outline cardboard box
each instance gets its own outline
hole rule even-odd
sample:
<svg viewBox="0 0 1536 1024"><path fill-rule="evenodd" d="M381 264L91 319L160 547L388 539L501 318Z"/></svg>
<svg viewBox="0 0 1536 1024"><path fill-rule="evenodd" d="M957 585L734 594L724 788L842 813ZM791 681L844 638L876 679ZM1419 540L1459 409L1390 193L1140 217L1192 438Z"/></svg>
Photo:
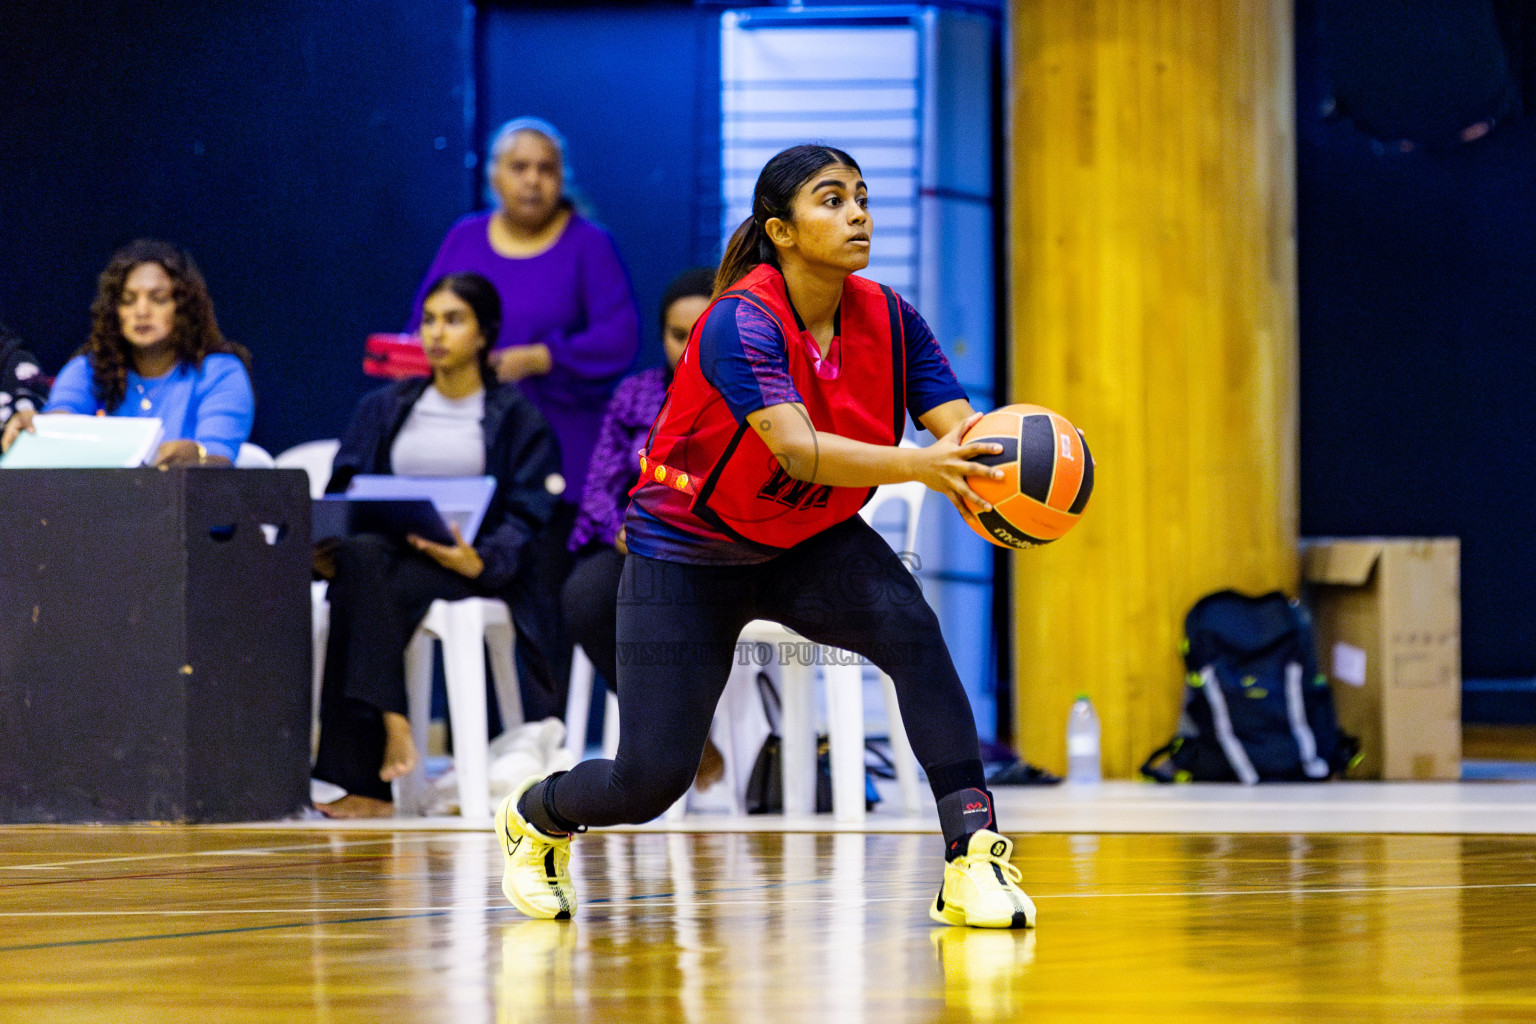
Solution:
<svg viewBox="0 0 1536 1024"><path fill-rule="evenodd" d="M1456 538L1399 539L1353 538L1302 541L1302 579L1316 625L1320 668L1329 675L1341 728L1361 739L1363 757L1349 777L1396 780L1457 780L1461 770L1459 544Z"/></svg>

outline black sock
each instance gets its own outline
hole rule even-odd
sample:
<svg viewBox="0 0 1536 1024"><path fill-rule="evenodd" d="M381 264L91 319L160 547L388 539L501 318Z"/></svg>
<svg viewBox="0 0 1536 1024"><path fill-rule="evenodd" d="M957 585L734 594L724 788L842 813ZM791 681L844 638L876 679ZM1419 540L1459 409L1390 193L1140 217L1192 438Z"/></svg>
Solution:
<svg viewBox="0 0 1536 1024"><path fill-rule="evenodd" d="M518 801L517 809L524 819L540 831L553 837L561 837L585 831L585 827L569 821L556 811L553 804L554 783L566 772L561 771L552 774L526 790Z"/></svg>
<svg viewBox="0 0 1536 1024"><path fill-rule="evenodd" d="M970 788L986 790L985 774L981 760L976 758L935 766L923 765L934 799L938 801L959 790Z"/></svg>

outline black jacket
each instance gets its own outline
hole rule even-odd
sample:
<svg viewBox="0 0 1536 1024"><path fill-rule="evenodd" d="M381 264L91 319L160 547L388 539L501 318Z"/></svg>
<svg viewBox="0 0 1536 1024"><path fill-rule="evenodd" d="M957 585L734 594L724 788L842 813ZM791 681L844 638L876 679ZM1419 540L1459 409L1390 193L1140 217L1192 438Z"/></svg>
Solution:
<svg viewBox="0 0 1536 1024"><path fill-rule="evenodd" d="M485 470L498 483L474 545L485 565L475 584L508 603L521 642L524 660L543 677L538 681L547 687L555 686L561 631L557 609L540 599L537 583L524 568L532 562L530 544L554 541L539 539L555 514L560 498L549 487L561 479L560 451L554 433L535 406L512 384L487 388L482 425L486 443ZM394 382L363 397L340 443L327 492L344 492L354 474L390 474L390 453L395 438L430 381L422 377Z"/></svg>
<svg viewBox="0 0 1536 1024"><path fill-rule="evenodd" d="M49 381L38 372L38 359L25 349L20 339L10 334L4 325L0 325L0 390L6 397L0 400L0 427L10 418L18 402L28 401L35 411L41 411L46 402L49 391ZM24 374L21 367L30 367Z"/></svg>

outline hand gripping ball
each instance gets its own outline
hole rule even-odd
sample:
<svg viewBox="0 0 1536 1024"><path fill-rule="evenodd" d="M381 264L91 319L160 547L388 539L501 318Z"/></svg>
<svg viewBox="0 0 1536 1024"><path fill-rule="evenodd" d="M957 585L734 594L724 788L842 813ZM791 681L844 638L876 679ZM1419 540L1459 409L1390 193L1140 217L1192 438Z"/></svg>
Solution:
<svg viewBox="0 0 1536 1024"><path fill-rule="evenodd" d="M992 544L1021 549L1046 544L1058 539L1077 523L1086 506L1094 485L1094 464L1082 433L1061 415L1040 406L1014 403L985 414L963 437L965 443L984 441L1003 445L1001 454L979 456L971 461L1004 468L1002 479L968 477L972 490L993 505L992 510L983 512L968 504L977 516L973 528Z"/></svg>

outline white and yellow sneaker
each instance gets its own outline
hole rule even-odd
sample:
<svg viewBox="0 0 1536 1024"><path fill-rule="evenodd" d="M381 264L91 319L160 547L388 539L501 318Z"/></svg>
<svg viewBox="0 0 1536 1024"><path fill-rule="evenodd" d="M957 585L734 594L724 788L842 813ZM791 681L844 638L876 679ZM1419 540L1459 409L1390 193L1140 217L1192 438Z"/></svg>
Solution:
<svg viewBox="0 0 1536 1024"><path fill-rule="evenodd" d="M930 918L942 924L988 928L1032 928L1035 924L1036 911L1032 902L1017 884L1022 874L1009 861L1013 845L1009 839L989 829L982 829L971 835L966 852L946 865L943 882L930 910Z"/></svg>
<svg viewBox="0 0 1536 1024"><path fill-rule="evenodd" d="M531 918L563 920L573 918L577 908L577 900L569 869L570 836L558 837L547 835L525 820L516 807L523 793L543 777L537 776L526 780L499 804L495 818L495 828L505 860L502 891L518 910Z"/></svg>

